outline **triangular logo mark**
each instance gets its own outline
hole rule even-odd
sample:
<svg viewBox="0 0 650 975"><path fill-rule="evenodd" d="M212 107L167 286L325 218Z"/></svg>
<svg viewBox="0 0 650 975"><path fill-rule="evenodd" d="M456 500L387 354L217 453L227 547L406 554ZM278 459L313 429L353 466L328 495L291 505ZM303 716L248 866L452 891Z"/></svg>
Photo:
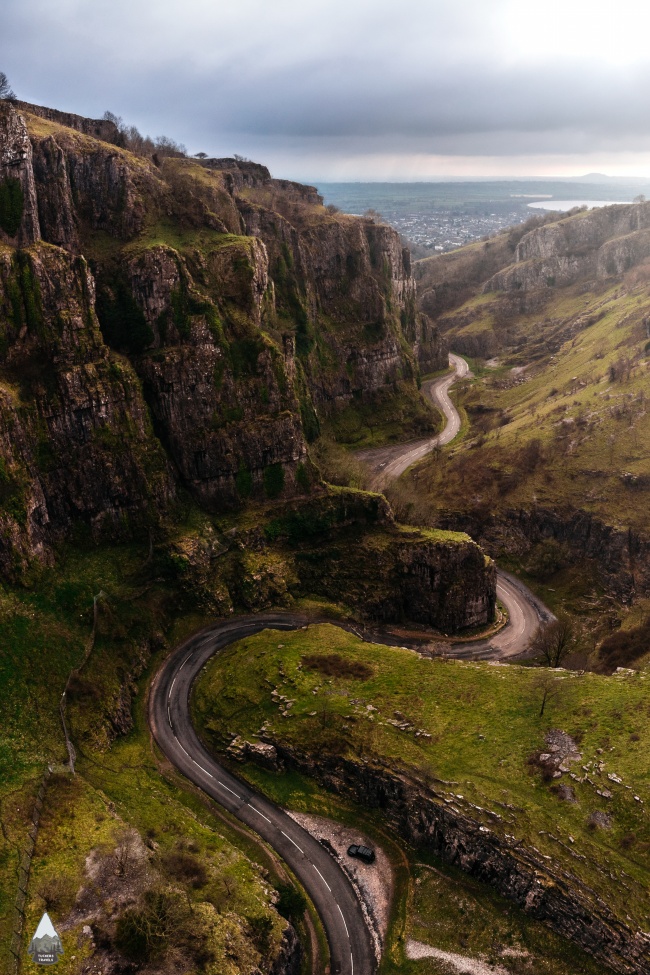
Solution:
<svg viewBox="0 0 650 975"><path fill-rule="evenodd" d="M46 965L55 964L64 952L60 938L53 925L49 915L45 912L28 947L28 952L35 964Z"/></svg>

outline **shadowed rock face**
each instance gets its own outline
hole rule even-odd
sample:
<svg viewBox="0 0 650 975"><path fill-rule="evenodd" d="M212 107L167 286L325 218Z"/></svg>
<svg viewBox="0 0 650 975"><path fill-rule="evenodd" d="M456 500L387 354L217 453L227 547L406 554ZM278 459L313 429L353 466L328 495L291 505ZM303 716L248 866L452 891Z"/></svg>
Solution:
<svg viewBox="0 0 650 975"><path fill-rule="evenodd" d="M446 354L434 328L417 310L409 257L392 228L326 210L314 188L272 178L264 166L237 160L144 159L122 149L114 126L33 106L0 104L0 191L9 202L5 221L12 232L0 231L0 350L1 570L10 574L22 571L33 557L47 562L54 542L66 537L78 520L86 522L95 537L123 536L165 518L180 485L209 511L255 499L301 496L321 489L306 446L318 433L319 420L352 403L407 388L416 396L416 373L444 365Z"/></svg>
<svg viewBox="0 0 650 975"><path fill-rule="evenodd" d="M0 397L0 498L0 569L8 575L26 565L32 556L48 561L50 544L66 535L78 518L87 522L95 536L123 534L131 521L146 525L150 508L163 513L175 492L170 466L157 440L153 436L148 412L137 377L129 363L112 355L104 345L93 308L94 282L83 259L40 243L20 252L0 251L0 318L3 322Z"/></svg>
<svg viewBox="0 0 650 975"><path fill-rule="evenodd" d="M650 965L650 937L645 932L635 931L613 914L608 905L594 890L577 884L568 873L552 869L539 852L501 836L498 827L492 829L482 825L486 810L478 817L449 805L444 784L428 786L410 775L363 761L320 754L317 760L292 746L272 740L265 735L263 740L275 746L278 758L284 765L309 775L328 788L353 800L366 808L379 809L395 831L414 845L427 848L443 859L484 882L524 910L579 946L621 975L645 975ZM487 816L498 822L501 815L489 812Z"/></svg>

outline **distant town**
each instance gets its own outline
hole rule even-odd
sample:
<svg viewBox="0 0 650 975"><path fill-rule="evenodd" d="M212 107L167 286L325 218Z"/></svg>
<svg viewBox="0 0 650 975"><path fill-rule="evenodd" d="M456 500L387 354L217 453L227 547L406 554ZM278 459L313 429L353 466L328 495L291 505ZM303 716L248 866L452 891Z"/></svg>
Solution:
<svg viewBox="0 0 650 975"><path fill-rule="evenodd" d="M492 235L507 227L523 222L533 215L527 205L518 204L508 209L500 208L496 211L482 210L478 211L453 209L447 210L441 209L431 213L409 213L404 215L385 209L382 215L412 246L415 256L423 256L418 253L420 248L432 253L443 253Z"/></svg>
<svg viewBox="0 0 650 975"><path fill-rule="evenodd" d="M530 205L540 200L549 204L556 200L560 210L564 201L584 199L617 202L623 200L632 201L638 193L649 193L649 187L639 181L627 183L603 177L602 183L588 177L584 182L577 180L510 180L467 182L377 183L316 183L326 205L332 205L347 213L373 215L396 228L410 248L415 259L446 252L493 235L507 227L521 223L538 213Z"/></svg>

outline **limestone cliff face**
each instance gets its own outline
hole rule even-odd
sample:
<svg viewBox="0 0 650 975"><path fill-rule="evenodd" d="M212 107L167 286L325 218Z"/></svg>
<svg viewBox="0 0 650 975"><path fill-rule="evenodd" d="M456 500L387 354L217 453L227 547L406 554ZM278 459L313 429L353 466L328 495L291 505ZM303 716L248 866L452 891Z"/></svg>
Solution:
<svg viewBox="0 0 650 975"><path fill-rule="evenodd" d="M19 252L4 249L0 254L0 453L0 570L10 575L24 567L32 556L47 562L52 545L66 535L77 521L84 521L96 537L118 537L129 532L134 523L148 524L163 512L175 493L169 464L154 435L138 379L128 362L110 353L102 341L94 311L94 283L84 260L57 248L40 243Z"/></svg>
<svg viewBox="0 0 650 975"><path fill-rule="evenodd" d="M24 121L7 102L0 102L0 181L5 189L6 195L0 215L0 242L10 243L20 246L27 246L40 238L40 232L34 175L32 163L32 147Z"/></svg>
<svg viewBox="0 0 650 975"><path fill-rule="evenodd" d="M318 488L318 476L309 461L307 443L318 434L320 420L353 401L393 396L399 383L417 398L416 373L443 365L445 354L434 326L417 312L409 257L392 228L326 210L314 188L272 178L264 166L239 160L144 159L119 147L119 134L110 124L28 105L1 103L0 116L0 243L4 244L0 301L4 309L2 354L7 362L7 383L3 390L3 464L22 501L3 539L7 568L12 559L45 558L52 545L81 517L95 532L120 533L147 519L150 504L162 513L180 485L212 511L251 499L302 496Z"/></svg>
<svg viewBox="0 0 650 975"><path fill-rule="evenodd" d="M86 135L93 136L105 142L119 144L119 133L114 122L104 119L91 119L71 113L61 111L47 107L21 101L17 101L12 104L21 112L30 114L69 128L74 129Z"/></svg>
<svg viewBox="0 0 650 975"><path fill-rule="evenodd" d="M369 397L401 379L412 381L420 368L425 373L446 364L446 352L434 326L415 311L415 285L411 272L410 257L392 228L340 214L314 217L314 195L307 193L301 199L292 187L288 198L279 200L274 180L271 188L259 187L238 203L247 232L261 239L266 247L273 286L276 314L281 320L293 314L298 317L298 341L305 353L305 362L313 398L319 409L326 413L350 402L354 396Z"/></svg>
<svg viewBox="0 0 650 975"><path fill-rule="evenodd" d="M526 291L555 286L564 286L586 277L602 279L620 274L650 256L650 204L615 205L578 214L533 230L523 236L516 248L514 263L490 278L484 286L484 292L521 290Z"/></svg>
<svg viewBox="0 0 650 975"><path fill-rule="evenodd" d="M493 620L496 597L496 567L465 534L442 536L396 525L390 507L382 495L353 490L335 489L274 507L272 518L263 526L220 534L210 528L177 545L172 552L175 563L181 567L180 586L199 596L204 605L225 614L291 604L293 598L322 597L354 608L356 615L372 623L410 620L451 634Z"/></svg>

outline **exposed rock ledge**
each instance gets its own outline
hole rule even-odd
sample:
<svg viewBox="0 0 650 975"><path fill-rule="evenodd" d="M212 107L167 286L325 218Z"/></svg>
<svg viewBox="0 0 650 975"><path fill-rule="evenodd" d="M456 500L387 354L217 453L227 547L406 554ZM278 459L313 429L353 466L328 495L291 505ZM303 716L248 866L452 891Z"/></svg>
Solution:
<svg viewBox="0 0 650 975"><path fill-rule="evenodd" d="M455 865L486 883L530 914L622 975L646 975L650 968L650 935L630 928L614 915L600 896L579 879L552 869L542 857L514 842L510 844L476 819L444 803L443 796L430 787L396 770L347 759L319 759L318 764L308 756L275 742L280 760L311 776L328 788L351 797L362 806L380 809L399 835L418 845L425 845L446 861Z"/></svg>

